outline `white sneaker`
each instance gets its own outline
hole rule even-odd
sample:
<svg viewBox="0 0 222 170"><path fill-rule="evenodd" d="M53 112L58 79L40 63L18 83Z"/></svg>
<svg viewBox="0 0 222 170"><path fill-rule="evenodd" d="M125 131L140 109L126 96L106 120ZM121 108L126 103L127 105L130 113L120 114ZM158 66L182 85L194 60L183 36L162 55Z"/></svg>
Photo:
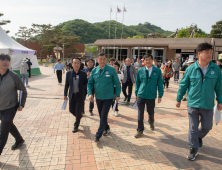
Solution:
<svg viewBox="0 0 222 170"><path fill-rule="evenodd" d="M31 86L27 85L26 85L27 88Z"/></svg>
<svg viewBox="0 0 222 170"><path fill-rule="evenodd" d="M60 85L60 83L57 84Z"/></svg>
<svg viewBox="0 0 222 170"><path fill-rule="evenodd" d="M168 88L166 88L166 93L168 90Z"/></svg>
<svg viewBox="0 0 222 170"><path fill-rule="evenodd" d="M62 84L63 83L60 83L60 87Z"/></svg>
<svg viewBox="0 0 222 170"><path fill-rule="evenodd" d="M112 114L115 115L115 111L114 110Z"/></svg>
<svg viewBox="0 0 222 170"><path fill-rule="evenodd" d="M117 118L118 114L118 111L115 111L115 115Z"/></svg>

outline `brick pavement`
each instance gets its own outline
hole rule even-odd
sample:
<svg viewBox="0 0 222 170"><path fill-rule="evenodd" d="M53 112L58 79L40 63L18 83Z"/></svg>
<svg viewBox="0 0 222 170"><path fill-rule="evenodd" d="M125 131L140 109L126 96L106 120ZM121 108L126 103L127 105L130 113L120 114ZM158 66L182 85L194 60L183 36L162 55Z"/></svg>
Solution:
<svg viewBox="0 0 222 170"><path fill-rule="evenodd" d="M69 113L68 108L64 111L60 110L63 102L63 90L64 86L58 86L56 76L53 72L52 68L40 67L43 74L39 76L35 76L30 79L27 102L24 110L17 113L14 121L26 142L19 150L13 151L10 149L14 141L11 134L0 158L0 165L1 169L36 170L52 170L56 169L75 170L113 169L118 170L163 170L184 169L188 170L201 169L222 169L222 149L220 149L222 145L222 124L214 125L213 129L204 140L204 146L199 150L199 154L196 161L192 162L186 159L189 150L188 141L188 119L186 109L186 102L183 102L180 109L175 109L175 101L178 85L171 82L169 90L165 93L161 104L156 103L155 116L155 131L151 131L147 122L148 116L145 114L145 126L144 137L137 139L133 138L137 127L137 110L125 106L123 100L123 94L121 98L118 117L113 116L111 110L109 114L109 122L111 129L111 134L106 137L102 137L100 144L95 144L93 140L99 124L99 118L97 108L94 109L94 116L89 116L88 107L88 98L85 105L86 114L81 121L80 130L74 134L71 132L74 124L74 117ZM65 76L63 74L63 85Z"/></svg>

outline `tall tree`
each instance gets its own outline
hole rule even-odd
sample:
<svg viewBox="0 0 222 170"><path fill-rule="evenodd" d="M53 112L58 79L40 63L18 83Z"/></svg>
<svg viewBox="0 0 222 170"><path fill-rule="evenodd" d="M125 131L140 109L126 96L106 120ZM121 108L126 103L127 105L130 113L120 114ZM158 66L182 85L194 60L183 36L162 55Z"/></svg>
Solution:
<svg viewBox="0 0 222 170"><path fill-rule="evenodd" d="M71 33L69 34L68 35L63 37L61 40L61 42L65 43L65 48L68 48L68 50L67 50L69 55L74 57L74 54L78 52L79 52L79 48L78 50L75 46L79 44L80 42L80 37L75 35Z"/></svg>
<svg viewBox="0 0 222 170"><path fill-rule="evenodd" d="M36 36L32 38L32 41L38 42L38 43L40 46L40 53L41 63L42 61L42 54L44 49L44 45L46 45L47 31L51 30L53 29L51 24L45 25L47 24L41 24L43 25L37 24L32 24L32 29L31 29L34 34L36 34Z"/></svg>
<svg viewBox="0 0 222 170"><path fill-rule="evenodd" d="M215 23L217 24L213 25L212 24L212 29L210 33L210 37L215 38L222 38L222 20L219 21Z"/></svg>
<svg viewBox="0 0 222 170"><path fill-rule="evenodd" d="M91 46L93 47L86 46L85 49L85 51L90 52L91 52L95 55L97 55L97 51L98 47L96 46Z"/></svg>
<svg viewBox="0 0 222 170"><path fill-rule="evenodd" d="M26 28L28 27L20 27L19 31L14 35L18 37L21 39L21 40L25 42L25 46L27 46L27 44L26 44L28 40L28 39L32 37L33 30L31 29Z"/></svg>
<svg viewBox="0 0 222 170"><path fill-rule="evenodd" d="M12 21L9 20L0 20L0 25L6 25ZM0 13L0 17L1 17L5 14L2 13ZM11 31L8 30L4 32L8 33Z"/></svg>
<svg viewBox="0 0 222 170"><path fill-rule="evenodd" d="M195 38L204 37L208 37L208 34L201 29L199 28L198 27L196 24L192 24L188 27L179 29L179 31L177 37L178 38L188 38L190 37L192 32L193 32L194 29L195 31L194 39Z"/></svg>

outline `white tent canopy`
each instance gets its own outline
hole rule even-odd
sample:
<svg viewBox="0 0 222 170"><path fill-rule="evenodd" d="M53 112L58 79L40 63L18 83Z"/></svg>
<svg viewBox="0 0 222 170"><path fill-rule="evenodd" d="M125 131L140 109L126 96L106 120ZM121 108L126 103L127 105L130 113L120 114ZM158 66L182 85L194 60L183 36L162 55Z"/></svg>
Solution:
<svg viewBox="0 0 222 170"><path fill-rule="evenodd" d="M31 73L33 75L41 74L40 72L38 63L36 55L35 56L36 51L34 50L29 49L20 44L11 38L0 26L0 53L9 54L11 57L11 64L12 70L18 73L19 73L20 68L20 64L21 64L23 59L25 58L29 58L31 61L32 62Z"/></svg>

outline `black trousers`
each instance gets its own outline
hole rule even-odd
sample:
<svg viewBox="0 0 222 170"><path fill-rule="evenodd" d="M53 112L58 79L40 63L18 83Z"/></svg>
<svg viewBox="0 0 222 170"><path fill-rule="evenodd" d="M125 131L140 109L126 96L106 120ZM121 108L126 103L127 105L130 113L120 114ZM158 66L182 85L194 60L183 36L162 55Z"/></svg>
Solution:
<svg viewBox="0 0 222 170"><path fill-rule="evenodd" d="M138 126L137 131L143 131L144 129L144 121L143 123L144 117L144 111L145 105L146 103L147 110L149 117L148 122L151 123L149 124L154 123L154 113L155 103L155 99L149 100L151 99L147 99L139 98L139 96L137 100L138 110Z"/></svg>
<svg viewBox="0 0 222 170"><path fill-rule="evenodd" d="M27 70L29 74L29 78L31 78L31 69Z"/></svg>
<svg viewBox="0 0 222 170"><path fill-rule="evenodd" d="M1 123L0 128L1 126L0 133L0 156L3 150L8 138L9 133L14 137L16 141L21 141L23 139L15 125L14 126L13 120L15 116L17 109L17 107L15 107L2 111L0 111L0 117Z"/></svg>
<svg viewBox="0 0 222 170"><path fill-rule="evenodd" d="M100 120L100 125L98 130L96 134L96 137L100 138L102 135L104 130L108 130L110 128L108 124L108 115L113 99L109 99L105 100L96 99L97 107L99 112Z"/></svg>
<svg viewBox="0 0 222 170"><path fill-rule="evenodd" d="M59 83L63 82L62 81L62 70L57 70L56 72L57 74L57 78Z"/></svg>
<svg viewBox="0 0 222 170"><path fill-rule="evenodd" d="M165 87L168 88L169 84L170 78L164 77L163 79L164 89Z"/></svg>
<svg viewBox="0 0 222 170"><path fill-rule="evenodd" d="M69 110L76 118L76 120L74 124L74 128L78 129L80 122L82 116L81 113L83 102L80 98L80 96L78 92L77 94L73 94L72 99L69 100Z"/></svg>
<svg viewBox="0 0 222 170"><path fill-rule="evenodd" d="M89 112L92 112L94 108L94 102L91 102L90 100L89 107ZM82 107L82 112L85 112L84 105L85 107L85 101L84 99L84 103ZM93 88L92 92L93 98L94 96L94 90Z"/></svg>
<svg viewBox="0 0 222 170"><path fill-rule="evenodd" d="M126 81L126 83L122 83L122 91L125 97L126 99L127 97L127 101L130 102L131 97L132 93L132 88L133 84L132 81ZM128 96L126 93L126 89L128 86Z"/></svg>

